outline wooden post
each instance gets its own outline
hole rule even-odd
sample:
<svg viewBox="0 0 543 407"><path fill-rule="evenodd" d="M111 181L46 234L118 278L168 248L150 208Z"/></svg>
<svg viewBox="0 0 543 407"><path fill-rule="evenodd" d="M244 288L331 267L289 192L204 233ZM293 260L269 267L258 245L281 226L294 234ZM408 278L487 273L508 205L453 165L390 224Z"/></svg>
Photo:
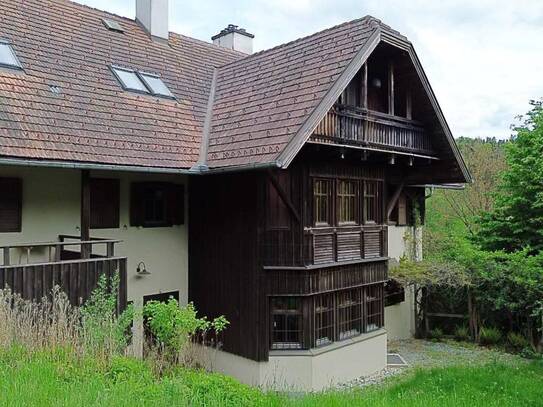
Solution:
<svg viewBox="0 0 543 407"><path fill-rule="evenodd" d="M412 120L412 100L411 89L408 87L406 94L406 117L408 120Z"/></svg>
<svg viewBox="0 0 543 407"><path fill-rule="evenodd" d="M391 116L395 114L394 109L394 66L392 60L389 64L388 81L388 112Z"/></svg>
<svg viewBox="0 0 543 407"><path fill-rule="evenodd" d="M9 266L10 264L10 249L9 247L5 247L3 250L3 258L4 266Z"/></svg>
<svg viewBox="0 0 543 407"><path fill-rule="evenodd" d="M81 206L80 210L81 222L80 228L81 230L81 241L90 241L90 175L89 170L82 170L81 175ZM91 257L91 246L87 244L81 244L81 259L87 259Z"/></svg>
<svg viewBox="0 0 543 407"><path fill-rule="evenodd" d="M107 246L107 251L106 256L109 258L114 257L114 247L115 243L111 242L106 244Z"/></svg>
<svg viewBox="0 0 543 407"><path fill-rule="evenodd" d="M362 68L361 89L360 99L361 101L361 107L365 109L369 108L368 107L368 70L367 63L368 62L364 63Z"/></svg>

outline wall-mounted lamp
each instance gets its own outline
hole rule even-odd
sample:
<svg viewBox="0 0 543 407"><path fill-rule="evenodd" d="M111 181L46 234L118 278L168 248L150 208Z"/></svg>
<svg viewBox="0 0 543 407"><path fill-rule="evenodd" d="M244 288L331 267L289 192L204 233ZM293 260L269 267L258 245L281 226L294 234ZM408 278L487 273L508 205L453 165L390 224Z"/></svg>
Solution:
<svg viewBox="0 0 543 407"><path fill-rule="evenodd" d="M414 162L414 157L412 156L409 157L408 165L411 167L413 166Z"/></svg>
<svg viewBox="0 0 543 407"><path fill-rule="evenodd" d="M136 269L136 272L138 276L150 275L151 274L146 268L146 266L144 262L143 261L139 263Z"/></svg>
<svg viewBox="0 0 543 407"><path fill-rule="evenodd" d="M363 150L361 156L361 161L367 161L368 157L368 152L367 150Z"/></svg>
<svg viewBox="0 0 543 407"><path fill-rule="evenodd" d="M396 155L392 154L389 159L389 163L390 165L394 165L395 163L395 156Z"/></svg>

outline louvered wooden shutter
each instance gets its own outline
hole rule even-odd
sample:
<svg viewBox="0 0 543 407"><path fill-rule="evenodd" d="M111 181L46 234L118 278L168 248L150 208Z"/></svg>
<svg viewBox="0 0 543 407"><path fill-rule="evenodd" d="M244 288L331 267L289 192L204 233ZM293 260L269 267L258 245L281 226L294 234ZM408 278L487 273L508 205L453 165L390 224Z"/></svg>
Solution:
<svg viewBox="0 0 543 407"><path fill-rule="evenodd" d="M90 183L91 193L91 220L90 227L94 229L101 228L118 228L119 226L120 183L118 179L103 179L93 178Z"/></svg>
<svg viewBox="0 0 543 407"><path fill-rule="evenodd" d="M0 178L0 232L21 232L22 210L22 183L21 179L15 178Z"/></svg>
<svg viewBox="0 0 543 407"><path fill-rule="evenodd" d="M167 191L166 195L167 199L166 205L167 209L167 220L173 225L180 225L184 224L185 203L184 192L184 185L172 184L167 184Z"/></svg>

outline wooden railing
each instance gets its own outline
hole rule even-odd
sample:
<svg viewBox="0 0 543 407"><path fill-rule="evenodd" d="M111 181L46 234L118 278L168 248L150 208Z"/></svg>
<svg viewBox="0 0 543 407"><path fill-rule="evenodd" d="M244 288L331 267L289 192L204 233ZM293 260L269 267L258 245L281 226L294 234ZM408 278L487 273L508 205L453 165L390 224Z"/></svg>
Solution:
<svg viewBox="0 0 543 407"><path fill-rule="evenodd" d="M324 143L338 143L358 145L377 148L383 148L391 150L424 154L432 154L433 151L429 133L425 131L421 123L403 118L356 107L336 104L327 114L315 130L311 137L312 141Z"/></svg>
<svg viewBox="0 0 543 407"><path fill-rule="evenodd" d="M38 300L45 296L50 294L52 288L58 285L65 291L73 305L79 305L87 299L96 286L100 275L105 274L108 278L118 273L120 281L118 306L120 311L126 307L127 299L127 282L126 257L116 257L114 252L115 246L121 240L103 239L92 239L88 241L66 241L80 238L74 236L61 235L58 242L37 242L0 246L0 252L4 256L0 265L0 288L10 288L13 292L18 293L25 299ZM87 246L92 247L98 245L105 246L102 254L92 254L91 258L85 259L80 258L80 251L66 250L66 248ZM13 254L19 254L19 261L13 261ZM31 252L35 250L40 250L39 257Z"/></svg>
<svg viewBox="0 0 543 407"><path fill-rule="evenodd" d="M386 226L379 225L371 226L364 226L335 227L321 228L310 228L306 230L306 239L311 250L310 257L314 265L338 262L355 261L365 259L375 259L387 256L387 230Z"/></svg>
<svg viewBox="0 0 543 407"><path fill-rule="evenodd" d="M345 226L309 228L305 228L301 239L294 239L289 235L281 236L276 234L268 236L262 247L262 257L263 265L267 267L319 267L323 265L331 265L335 263L356 262L362 260L379 260L387 256L387 230L385 225L355 225L351 226Z"/></svg>

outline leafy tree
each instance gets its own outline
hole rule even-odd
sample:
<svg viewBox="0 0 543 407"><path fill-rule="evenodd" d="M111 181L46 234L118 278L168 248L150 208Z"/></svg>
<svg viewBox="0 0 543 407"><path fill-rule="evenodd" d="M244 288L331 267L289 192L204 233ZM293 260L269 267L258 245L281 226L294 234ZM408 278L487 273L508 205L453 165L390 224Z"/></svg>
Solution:
<svg viewBox="0 0 543 407"><path fill-rule="evenodd" d="M476 240L484 250L503 250L511 252L528 248L532 254L543 250L543 111L542 102L534 102L532 110L527 114L522 125L516 128L516 134L506 148L506 157L508 168L504 173L501 185L497 194L493 210L481 216L480 227Z"/></svg>

